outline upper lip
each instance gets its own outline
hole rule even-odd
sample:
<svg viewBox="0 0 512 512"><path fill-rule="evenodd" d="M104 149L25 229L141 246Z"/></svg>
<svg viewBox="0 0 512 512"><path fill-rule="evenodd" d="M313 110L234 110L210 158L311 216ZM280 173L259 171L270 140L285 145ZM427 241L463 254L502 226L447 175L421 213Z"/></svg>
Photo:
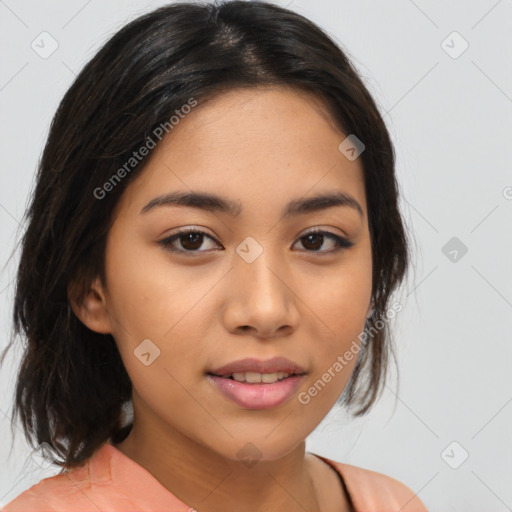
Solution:
<svg viewBox="0 0 512 512"><path fill-rule="evenodd" d="M273 373L282 372L300 374L304 374L305 370L301 366L286 358L282 357L276 357L266 360L261 360L254 358L248 358L232 362L209 372L210 373L217 376L222 376L235 373L253 372L260 373Z"/></svg>

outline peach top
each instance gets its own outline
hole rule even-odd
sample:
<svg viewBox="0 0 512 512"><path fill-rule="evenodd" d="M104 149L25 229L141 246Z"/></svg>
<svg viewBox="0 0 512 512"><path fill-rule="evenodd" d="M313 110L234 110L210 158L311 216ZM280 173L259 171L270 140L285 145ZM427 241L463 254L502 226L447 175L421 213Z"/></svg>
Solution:
<svg viewBox="0 0 512 512"><path fill-rule="evenodd" d="M134 512L194 512L192 508L182 502L162 485L146 470L109 443L105 443L81 466L42 480L22 493L3 508L2 512ZM324 457L315 455L331 466L337 473L351 500L356 512L428 512L418 497L404 484L384 474L350 465L332 461Z"/></svg>

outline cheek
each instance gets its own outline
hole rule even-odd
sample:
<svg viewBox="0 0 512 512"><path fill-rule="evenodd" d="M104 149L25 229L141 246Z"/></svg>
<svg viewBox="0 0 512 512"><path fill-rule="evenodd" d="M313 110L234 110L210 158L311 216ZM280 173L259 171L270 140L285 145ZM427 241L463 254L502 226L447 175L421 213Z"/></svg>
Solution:
<svg viewBox="0 0 512 512"><path fill-rule="evenodd" d="M330 273L329 277L319 280L309 292L309 296L315 297L312 308L319 318L317 325L323 334L322 342L315 344L316 371L315 378L321 380L320 386L324 389L319 395L318 406L322 401L328 409L343 390L353 371L361 345L361 334L364 329L371 296L372 279L371 254L367 247L352 254L341 262L338 270Z"/></svg>
<svg viewBox="0 0 512 512"><path fill-rule="evenodd" d="M184 362L204 360L204 348L200 345L211 322L205 309L208 301L204 300L211 288L211 283L219 279L215 274L208 279L200 275L201 271L199 267L184 270L167 260L163 251L150 249L141 245L132 244L130 251L126 250L130 244L127 238L114 236L106 258L106 268L109 292L109 311L116 327L113 333L128 372L141 372L141 365L137 358L140 352L150 352L151 370L163 372L165 368L174 373L178 379L185 378L184 371L188 366ZM193 280L194 286L189 285Z"/></svg>
<svg viewBox="0 0 512 512"><path fill-rule="evenodd" d="M106 273L108 277L109 302L109 310L124 327L124 335L128 333L137 339L154 337L161 338L173 325L175 321L174 316L178 315L183 306L189 288L185 285L183 273L173 271L173 267L165 260L160 249L152 247L138 240L131 240L130 235L119 228L112 231L107 245L106 258ZM171 311L176 311L176 315L168 316Z"/></svg>
<svg viewBox="0 0 512 512"><path fill-rule="evenodd" d="M357 330L363 328L371 298L372 284L372 265L371 256L368 251L361 247L361 250L355 251L345 259L341 260L339 267L324 274L321 279L308 283L308 296L314 298L312 302L313 309L324 322L332 333L340 333L343 338L351 337L358 334Z"/></svg>

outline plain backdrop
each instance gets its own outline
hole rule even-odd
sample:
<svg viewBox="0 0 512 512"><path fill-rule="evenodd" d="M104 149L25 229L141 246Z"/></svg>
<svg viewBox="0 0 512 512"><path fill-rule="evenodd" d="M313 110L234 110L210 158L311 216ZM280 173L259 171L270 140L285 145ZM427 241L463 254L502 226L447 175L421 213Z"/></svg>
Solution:
<svg viewBox="0 0 512 512"><path fill-rule="evenodd" d="M348 53L385 116L396 149L398 178L403 192L402 209L414 243L414 269L401 295L405 307L396 318L395 329L401 385L391 378L379 403L366 417L354 420L335 408L306 441L308 451L390 475L414 489L430 511L497 512L512 510L512 339L512 168L511 163L512 103L512 1L478 0L462 2L397 0L392 2L328 0L287 0L274 2L303 14L326 30ZM0 112L0 185L1 265L5 265L15 242L53 114L73 78L109 37L128 21L167 2L104 0L34 1L0 0ZM56 474L59 468L45 466L32 452L17 424L14 441L9 433L13 386L20 353L13 351L0 371L0 506L43 478ZM1 343L6 345L11 327L15 258L0 275ZM46 59L32 48L43 37L57 48Z"/></svg>

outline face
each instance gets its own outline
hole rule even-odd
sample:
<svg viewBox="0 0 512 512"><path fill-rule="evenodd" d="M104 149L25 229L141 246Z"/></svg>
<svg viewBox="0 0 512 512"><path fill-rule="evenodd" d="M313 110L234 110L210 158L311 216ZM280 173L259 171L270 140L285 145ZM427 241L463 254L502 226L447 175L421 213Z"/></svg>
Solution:
<svg viewBox="0 0 512 512"><path fill-rule="evenodd" d="M106 247L106 284L101 290L108 319L104 330L113 334L133 385L134 418L143 416L160 432L179 435L228 459L238 459L251 442L263 460L273 460L290 452L316 427L336 402L351 376L371 297L372 259L361 159L348 160L337 147L347 137L334 126L323 106L315 97L283 88L230 91L192 110L154 150L146 169L125 190L117 209ZM278 355L302 367L302 376L288 377L274 384L238 383L230 378L210 376L225 365L250 357L265 362ZM231 209L210 201L209 208L154 200L171 193L201 193L222 197ZM316 208L295 208L282 217L289 204L336 193L348 195L355 203ZM257 386L260 391L253 391L247 386ZM343 357L350 350L354 358ZM224 393L233 389L231 398ZM253 379L242 371L243 378Z"/></svg>

